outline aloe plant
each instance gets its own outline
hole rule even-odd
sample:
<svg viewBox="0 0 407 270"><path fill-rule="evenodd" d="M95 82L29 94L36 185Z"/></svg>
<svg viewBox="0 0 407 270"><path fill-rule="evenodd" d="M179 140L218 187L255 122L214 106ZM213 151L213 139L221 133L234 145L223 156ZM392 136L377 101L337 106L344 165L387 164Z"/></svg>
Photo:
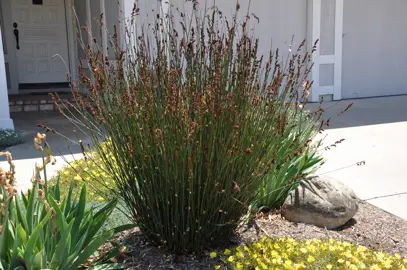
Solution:
<svg viewBox="0 0 407 270"><path fill-rule="evenodd" d="M0 269L6 270L17 269L77 269L87 263L88 259L93 256L99 247L105 243L117 232L134 227L134 225L124 225L103 233L98 233L116 206L117 201L111 201L98 210L94 208L86 209L86 184L83 185L78 199L74 198L72 185L66 197L61 198L59 180L55 187L48 189L46 185L46 179L42 180L38 175L42 170L46 176L46 164L53 160L48 147L42 148L41 143L45 142L45 137L37 136L38 142L37 148L43 155L44 162L43 166L37 166L36 175L33 179L33 187L25 194L18 195L14 187L15 179L15 171L10 153L6 153L10 166L10 172L0 171L1 193L0 199L4 210L0 215L2 224L0 238ZM121 264L104 264L102 259L90 266L106 269L120 269L125 266ZM111 254L116 253L112 250Z"/></svg>
<svg viewBox="0 0 407 270"><path fill-rule="evenodd" d="M281 207L289 192L293 189L297 187L300 181L316 171L323 164L323 158L317 154L322 140L316 140L315 137L318 132L317 122L313 119L309 117L310 112L303 112L296 115L291 115L291 120L296 126L281 143L278 151L274 158L275 165L264 177L260 185L256 200L254 201L254 205L260 208L264 207L270 209L275 209ZM293 110L291 113L296 114Z"/></svg>

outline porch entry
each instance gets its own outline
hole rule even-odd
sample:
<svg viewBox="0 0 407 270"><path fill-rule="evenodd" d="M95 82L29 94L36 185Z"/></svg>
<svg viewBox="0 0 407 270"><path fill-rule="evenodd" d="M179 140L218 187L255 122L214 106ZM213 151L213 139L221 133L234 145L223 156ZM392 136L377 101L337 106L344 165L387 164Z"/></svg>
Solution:
<svg viewBox="0 0 407 270"><path fill-rule="evenodd" d="M66 75L68 71L69 61L65 4L64 0L12 0L12 14L14 41L11 46L15 45L18 74L19 84L61 83L67 81Z"/></svg>

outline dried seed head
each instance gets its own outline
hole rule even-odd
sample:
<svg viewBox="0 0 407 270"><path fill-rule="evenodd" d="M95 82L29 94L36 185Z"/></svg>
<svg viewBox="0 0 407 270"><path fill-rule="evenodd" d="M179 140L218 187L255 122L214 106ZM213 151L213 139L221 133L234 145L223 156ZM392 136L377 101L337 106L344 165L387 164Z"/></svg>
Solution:
<svg viewBox="0 0 407 270"><path fill-rule="evenodd" d="M48 203L45 203L45 209L48 214L51 210L51 209Z"/></svg>
<svg viewBox="0 0 407 270"><path fill-rule="evenodd" d="M39 174L44 168L42 165L36 164L35 166L37 174Z"/></svg>
<svg viewBox="0 0 407 270"><path fill-rule="evenodd" d="M37 135L34 139L34 145L35 147L38 152L42 152L43 150L42 144L46 139L46 134L43 134L37 133Z"/></svg>
<svg viewBox="0 0 407 270"><path fill-rule="evenodd" d="M45 194L43 190L41 189L38 190L38 195L41 200L45 200Z"/></svg>
<svg viewBox="0 0 407 270"><path fill-rule="evenodd" d="M304 90L304 98L308 98L310 94L311 93L307 90Z"/></svg>
<svg viewBox="0 0 407 270"><path fill-rule="evenodd" d="M31 179L32 184L37 184L39 182L39 178L38 174L35 174Z"/></svg>
<svg viewBox="0 0 407 270"><path fill-rule="evenodd" d="M8 197L12 197L16 194L16 190L13 186L9 186L7 189L7 193Z"/></svg>
<svg viewBox="0 0 407 270"><path fill-rule="evenodd" d="M12 156L10 152L0 152L0 158L1 156L5 156L7 157L7 161L11 166L12 160Z"/></svg>
<svg viewBox="0 0 407 270"><path fill-rule="evenodd" d="M238 184L236 184L238 183L234 181L233 184L234 182L234 190L236 191L240 191L240 188Z"/></svg>

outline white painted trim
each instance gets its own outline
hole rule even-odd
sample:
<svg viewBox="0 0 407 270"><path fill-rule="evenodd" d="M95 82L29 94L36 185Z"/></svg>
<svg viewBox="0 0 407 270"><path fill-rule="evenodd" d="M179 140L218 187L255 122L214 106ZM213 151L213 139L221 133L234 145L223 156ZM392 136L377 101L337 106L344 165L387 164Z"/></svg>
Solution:
<svg viewBox="0 0 407 270"><path fill-rule="evenodd" d="M344 5L344 0L336 0L335 15L335 53L334 58L335 56L334 77L334 93L333 100L340 100L342 97L342 71L343 49L343 27Z"/></svg>
<svg viewBox="0 0 407 270"><path fill-rule="evenodd" d="M0 39L0 129L14 129L14 125L12 120L10 117L9 107L8 100L8 93L6 75L5 65L5 61L3 51L3 42L1 38ZM0 28L0 37L1 35L1 26Z"/></svg>
<svg viewBox="0 0 407 270"><path fill-rule="evenodd" d="M322 0L312 0L311 16L308 23L312 23L311 43L311 47L315 41L320 39L321 29L321 12ZM313 82L313 86L311 90L311 102L318 102L320 93L319 94L320 76L320 57L319 44L317 50L312 56L312 60L314 64L311 77Z"/></svg>
<svg viewBox="0 0 407 270"><path fill-rule="evenodd" d="M343 10L344 0L336 0L335 7L335 50L333 55L321 55L318 47L312 58L314 65L311 76L313 83L310 99L313 102L318 102L321 95L325 95L332 94L334 100L341 100L342 84L342 45L343 23ZM308 39L310 43L308 47L311 49L315 41L321 38L321 12L322 0L309 0L308 5L309 10L308 11ZM320 64L334 64L334 84L331 86L320 86Z"/></svg>
<svg viewBox="0 0 407 270"><path fill-rule="evenodd" d="M104 57L108 56L108 40L107 23L108 23L107 18L106 10L105 5L105 0L100 0L100 10L103 15L104 25L103 23L102 30L102 38L101 36L102 42L102 44L103 54L106 56Z"/></svg>
<svg viewBox="0 0 407 270"><path fill-rule="evenodd" d="M120 47L124 48L126 43L126 37L125 39L126 29L125 31L126 24L125 5L125 0L119 0L119 29Z"/></svg>
<svg viewBox="0 0 407 270"><path fill-rule="evenodd" d="M76 69L78 56L77 47L77 42L75 38L75 27L73 21L72 11L73 5L73 0L65 0L65 14L66 18L67 34L68 47L69 63L69 71L73 79L76 80L77 78L77 67Z"/></svg>
<svg viewBox="0 0 407 270"><path fill-rule="evenodd" d="M14 130L14 123L12 119L10 118L4 118L6 119L0 118L0 129L9 129Z"/></svg>
<svg viewBox="0 0 407 270"><path fill-rule="evenodd" d="M88 44L92 44L92 20L91 9L90 0L86 0L86 20L88 31L87 40Z"/></svg>
<svg viewBox="0 0 407 270"><path fill-rule="evenodd" d="M319 62L321 64L334 64L335 62L335 55L320 55Z"/></svg>

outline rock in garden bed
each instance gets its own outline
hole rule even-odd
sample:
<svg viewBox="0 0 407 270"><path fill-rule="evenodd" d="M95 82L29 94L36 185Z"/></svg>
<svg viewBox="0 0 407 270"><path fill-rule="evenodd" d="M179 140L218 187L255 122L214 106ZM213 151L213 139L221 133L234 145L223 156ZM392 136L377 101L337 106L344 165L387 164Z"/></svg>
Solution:
<svg viewBox="0 0 407 270"><path fill-rule="evenodd" d="M336 230L328 230L312 225L301 223L294 223L284 219L280 214L264 215L256 219L256 225L260 234L272 237L290 237L298 240L321 239L332 239L350 242L355 244L362 245L370 249L381 251L392 254L398 253L407 258L407 221L393 215L366 202L359 202L359 210L355 216L344 226ZM242 241L257 241L258 237L247 232L243 235Z"/></svg>
<svg viewBox="0 0 407 270"><path fill-rule="evenodd" d="M358 209L358 200L354 192L348 187L342 183L326 176L317 176L302 181L297 189L292 191L288 196L282 208L282 214L287 220L298 223L312 224L322 228L333 229L343 226L346 223L355 215Z"/></svg>

